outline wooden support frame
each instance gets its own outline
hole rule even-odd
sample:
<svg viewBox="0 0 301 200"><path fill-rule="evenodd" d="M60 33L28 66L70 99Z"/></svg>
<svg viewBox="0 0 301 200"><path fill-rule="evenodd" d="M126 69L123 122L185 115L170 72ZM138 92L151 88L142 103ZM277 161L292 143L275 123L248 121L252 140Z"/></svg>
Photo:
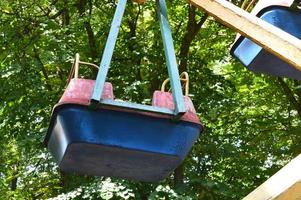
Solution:
<svg viewBox="0 0 301 200"><path fill-rule="evenodd" d="M294 159L269 179L248 195L242 200L294 200L301 199L301 154Z"/></svg>
<svg viewBox="0 0 301 200"><path fill-rule="evenodd" d="M234 30L244 36L248 38L256 43L261 46L269 52L275 55L286 62L290 64L298 70L301 71L301 40L262 20L225 0L189 0L191 4L200 9L203 10L226 26Z"/></svg>

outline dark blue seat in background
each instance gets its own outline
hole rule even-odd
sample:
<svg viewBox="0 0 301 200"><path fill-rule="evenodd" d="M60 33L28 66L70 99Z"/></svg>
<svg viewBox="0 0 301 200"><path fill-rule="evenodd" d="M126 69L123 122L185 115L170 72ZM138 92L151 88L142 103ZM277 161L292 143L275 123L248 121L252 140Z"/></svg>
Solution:
<svg viewBox="0 0 301 200"><path fill-rule="evenodd" d="M284 61L268 52L261 47L250 40L242 36L241 35L237 41L234 44L231 50L231 54L239 60L250 70L256 72L277 76L290 78L294 79L301 80L301 72L296 69L292 66ZM257 14L258 17L271 24L283 30L300 39L301 37L301 11L294 11L287 7L279 6L271 6L263 9Z"/></svg>

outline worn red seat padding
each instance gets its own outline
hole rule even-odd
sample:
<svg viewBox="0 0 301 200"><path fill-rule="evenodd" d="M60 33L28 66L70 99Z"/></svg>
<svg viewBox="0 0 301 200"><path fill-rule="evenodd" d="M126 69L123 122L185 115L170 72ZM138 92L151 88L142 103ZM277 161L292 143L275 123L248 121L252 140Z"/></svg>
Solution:
<svg viewBox="0 0 301 200"><path fill-rule="evenodd" d="M95 83L95 81L94 80L86 79L71 79L63 95L59 101L60 104L68 103L72 103L84 105L89 105L90 103L90 99L92 95ZM106 82L103 89L102 98L105 99L114 99L113 91L113 87L111 83L107 82Z"/></svg>
<svg viewBox="0 0 301 200"><path fill-rule="evenodd" d="M155 106L165 108L174 109L174 104L172 94L169 92L155 91L153 95L152 104L152 106ZM191 100L188 96L184 96L184 100L187 112L181 117L181 120L186 121L188 121L194 123L201 124L198 117L196 113L196 111Z"/></svg>

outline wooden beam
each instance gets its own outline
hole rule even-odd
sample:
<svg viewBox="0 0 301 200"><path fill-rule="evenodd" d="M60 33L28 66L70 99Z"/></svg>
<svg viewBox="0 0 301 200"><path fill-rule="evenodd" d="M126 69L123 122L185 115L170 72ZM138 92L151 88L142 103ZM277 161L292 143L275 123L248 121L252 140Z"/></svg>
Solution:
<svg viewBox="0 0 301 200"><path fill-rule="evenodd" d="M286 62L290 64L298 70L301 71L301 40L264 21L249 13L243 10L229 2L225 0L189 0L191 4L204 11L215 18L223 24L244 36L250 39L271 53L275 55Z"/></svg>
<svg viewBox="0 0 301 200"><path fill-rule="evenodd" d="M294 159L269 179L248 195L242 200L294 200L301 199L301 154Z"/></svg>

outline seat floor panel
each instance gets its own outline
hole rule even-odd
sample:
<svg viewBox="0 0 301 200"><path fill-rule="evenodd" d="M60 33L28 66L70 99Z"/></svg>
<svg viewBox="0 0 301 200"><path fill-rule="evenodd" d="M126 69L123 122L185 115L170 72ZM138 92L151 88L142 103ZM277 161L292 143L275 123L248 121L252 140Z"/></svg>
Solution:
<svg viewBox="0 0 301 200"><path fill-rule="evenodd" d="M73 143L68 147L64 157L59 167L64 171L70 173L76 173L90 175L113 177L125 178L142 181L156 181L161 180L168 176L173 171L175 167L181 163L181 159L174 156L145 152L123 149L116 147L112 147L101 145L97 145L85 143Z"/></svg>

